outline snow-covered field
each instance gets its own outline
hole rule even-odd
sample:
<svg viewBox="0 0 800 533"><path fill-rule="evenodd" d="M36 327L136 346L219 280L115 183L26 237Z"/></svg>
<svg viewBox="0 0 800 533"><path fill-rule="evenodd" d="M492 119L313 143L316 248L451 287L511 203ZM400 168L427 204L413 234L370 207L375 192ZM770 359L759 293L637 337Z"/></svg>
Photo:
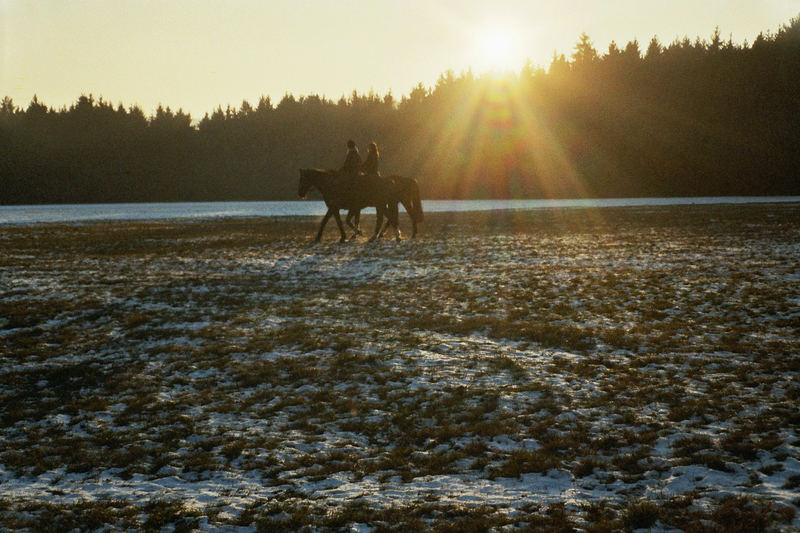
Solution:
<svg viewBox="0 0 800 533"><path fill-rule="evenodd" d="M546 210L429 214L416 241L338 244L333 224L320 245L310 245L318 219L275 218L39 225L2 228L0 239L0 524L9 529L230 529L460 530L611 531L626 529L713 531L798 530L800 517L800 204Z"/></svg>

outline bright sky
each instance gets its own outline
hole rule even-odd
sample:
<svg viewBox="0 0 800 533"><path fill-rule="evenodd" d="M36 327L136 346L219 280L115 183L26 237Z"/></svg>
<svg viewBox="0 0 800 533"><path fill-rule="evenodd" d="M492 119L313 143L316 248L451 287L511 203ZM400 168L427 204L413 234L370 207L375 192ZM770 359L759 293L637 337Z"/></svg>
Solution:
<svg viewBox="0 0 800 533"><path fill-rule="evenodd" d="M601 54L613 39L620 45L637 38L643 50L654 34L664 43L686 36L708 38L717 25L725 38L732 35L734 42L752 41L760 31L773 31L800 13L799 0L267 0L0 0L0 96L11 96L17 105L26 107L35 93L48 106L59 108L74 103L80 95L92 93L116 104L140 104L148 115L160 104L189 111L196 120L220 105L238 107L244 98L255 104L263 94L277 102L287 91L295 95L318 94L334 99L356 91L405 96L418 82L431 87L445 70L482 72L492 69L520 69L528 57L537 65L548 67L554 52L570 55L580 33L586 31Z"/></svg>

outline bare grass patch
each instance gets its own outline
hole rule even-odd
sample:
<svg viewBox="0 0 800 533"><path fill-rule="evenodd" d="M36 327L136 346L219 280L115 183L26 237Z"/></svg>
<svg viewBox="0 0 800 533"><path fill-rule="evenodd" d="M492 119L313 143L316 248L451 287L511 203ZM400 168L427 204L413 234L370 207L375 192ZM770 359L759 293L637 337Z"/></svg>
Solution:
<svg viewBox="0 0 800 533"><path fill-rule="evenodd" d="M431 214L426 231L416 241L308 245L316 220L103 223L6 228L0 268L0 373L0 482L10 490L0 502L0 522L16 529L210 530L232 528L311 530L338 529L614 531L642 528L700 531L797 529L798 454L800 346L792 304L798 301L799 207L767 205L523 212L491 214Z"/></svg>

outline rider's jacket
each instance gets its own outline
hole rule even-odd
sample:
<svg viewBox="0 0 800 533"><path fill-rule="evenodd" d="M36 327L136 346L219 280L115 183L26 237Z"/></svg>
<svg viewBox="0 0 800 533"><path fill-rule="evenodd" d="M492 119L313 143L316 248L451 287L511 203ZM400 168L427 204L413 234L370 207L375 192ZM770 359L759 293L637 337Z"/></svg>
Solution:
<svg viewBox="0 0 800 533"><path fill-rule="evenodd" d="M369 151L365 160L362 167L363 172L368 175L378 175L378 158L377 154L373 151Z"/></svg>
<svg viewBox="0 0 800 533"><path fill-rule="evenodd" d="M341 172L346 173L353 175L356 175L359 171L361 167L362 161L357 148L352 148L354 149L349 149L345 160L344 164L341 169Z"/></svg>

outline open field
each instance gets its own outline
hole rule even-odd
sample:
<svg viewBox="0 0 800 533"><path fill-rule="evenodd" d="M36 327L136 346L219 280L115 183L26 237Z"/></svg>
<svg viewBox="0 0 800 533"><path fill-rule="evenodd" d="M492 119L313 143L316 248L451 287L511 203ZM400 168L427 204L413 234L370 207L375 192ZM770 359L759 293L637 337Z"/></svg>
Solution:
<svg viewBox="0 0 800 533"><path fill-rule="evenodd" d="M800 204L544 210L428 215L416 241L337 244L335 224L329 224L323 243L311 246L318 219L239 219L0 227L0 523L11 529L159 529L298 530L304 527L366 531L586 530L791 531L800 527Z"/></svg>

